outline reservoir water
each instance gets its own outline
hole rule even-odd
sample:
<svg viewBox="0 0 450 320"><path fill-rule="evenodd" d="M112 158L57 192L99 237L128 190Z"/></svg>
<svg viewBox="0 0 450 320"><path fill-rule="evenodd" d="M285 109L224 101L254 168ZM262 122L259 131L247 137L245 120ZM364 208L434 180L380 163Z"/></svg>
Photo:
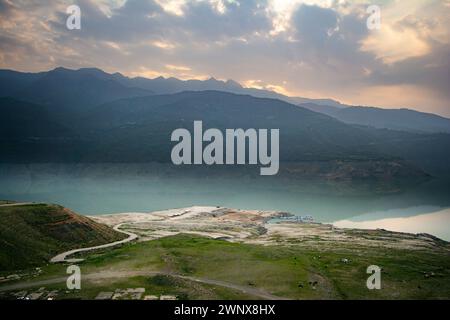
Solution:
<svg viewBox="0 0 450 320"><path fill-rule="evenodd" d="M56 203L67 207L80 214L91 215L125 212L145 212L196 205L221 206L244 209L277 210L304 216L311 215L316 221L333 223L340 227L382 229L416 233L429 233L446 240L450 241L450 182L446 180L432 179L418 183L395 184L388 182L317 181L286 177L264 177L243 173L229 175L222 172L191 171L185 174L181 169L161 164L1 164L0 168L0 199Z"/></svg>

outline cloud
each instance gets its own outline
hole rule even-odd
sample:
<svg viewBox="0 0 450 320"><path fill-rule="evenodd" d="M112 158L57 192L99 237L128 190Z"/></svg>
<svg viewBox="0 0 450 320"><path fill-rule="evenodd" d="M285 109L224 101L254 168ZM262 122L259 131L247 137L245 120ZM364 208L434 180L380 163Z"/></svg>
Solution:
<svg viewBox="0 0 450 320"><path fill-rule="evenodd" d="M376 32L373 36L369 37L362 42L361 50L375 53L376 59L381 59L383 63L390 64L413 57L423 56L430 52L430 48L427 42L420 39L415 31L408 28L400 31L398 31L386 25L381 32Z"/></svg>
<svg viewBox="0 0 450 320"><path fill-rule="evenodd" d="M316 48L323 48L329 40L338 29L338 14L334 10L323 8L317 6L301 5L292 18L292 22L294 25L296 39L308 46L313 46Z"/></svg>
<svg viewBox="0 0 450 320"><path fill-rule="evenodd" d="M361 49L364 51L372 52L386 64L390 64L404 60L413 57L420 57L431 53L432 42L448 42L449 31L448 26L450 19L448 18L449 10L442 6L442 3L436 2L427 3L422 1L412 1L408 6L401 2L394 2L382 10L382 22L381 29L370 34L362 43ZM448 14L442 16L442 10Z"/></svg>
<svg viewBox="0 0 450 320"><path fill-rule="evenodd" d="M243 81L243 83L244 87L249 88L262 89L272 91L283 94L288 95L289 95L289 92L285 89L284 85L286 85L286 81L285 81L281 84L275 84L265 83L264 81L255 79L250 79Z"/></svg>
<svg viewBox="0 0 450 320"><path fill-rule="evenodd" d="M449 96L449 26L450 7L447 1L419 0L403 1L386 0L381 7L383 29L371 32L366 26L368 1L298 0L293 1L269 0L98 0L77 0L82 16L82 30L70 30L65 27L67 1L14 2L7 0L0 0L0 67L36 71L61 66L76 68L90 66L98 67L110 72L118 71L131 76L137 75L155 77L159 75L201 79L211 76L223 79L233 79L247 85L258 86L287 94L317 97L329 97L355 104L393 106L398 102L405 106L450 115ZM380 99L384 91L386 99ZM395 98L400 93L403 99Z"/></svg>

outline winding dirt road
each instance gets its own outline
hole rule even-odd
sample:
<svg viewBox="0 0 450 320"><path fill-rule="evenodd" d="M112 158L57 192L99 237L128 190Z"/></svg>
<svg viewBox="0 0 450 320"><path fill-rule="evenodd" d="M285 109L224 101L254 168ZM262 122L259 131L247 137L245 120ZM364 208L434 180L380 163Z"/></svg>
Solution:
<svg viewBox="0 0 450 320"><path fill-rule="evenodd" d="M85 259L77 259L75 258L71 259L67 259L67 257L76 253L89 251L101 249L111 247L129 242L134 240L138 238L138 235L125 231L119 229L124 224L117 224L113 229L118 232L128 235L128 238L110 243L102 245L84 248L70 250L59 254L52 258L51 258L50 262L54 263L69 262L71 263L83 261Z"/></svg>
<svg viewBox="0 0 450 320"><path fill-rule="evenodd" d="M239 291L243 293L267 300L287 300L287 298L275 296L264 290L252 287L244 286L224 281L204 278L200 278L170 273L166 273L155 271L109 271L105 272L88 274L83 274L82 278L85 280L96 280L109 279L124 278L136 276L147 276L166 275L181 279L212 285L218 286ZM114 230L128 235L128 238L118 241L102 245L84 248L70 250L57 255L50 260L53 263L67 262L72 263L81 261L84 259L66 259L71 255L81 252L85 252L100 249L111 247L129 242L138 238L137 234L121 230L119 230L123 223L115 226ZM67 282L67 278L65 277L56 278L29 282L21 282L0 287L0 291L6 291L17 290Z"/></svg>

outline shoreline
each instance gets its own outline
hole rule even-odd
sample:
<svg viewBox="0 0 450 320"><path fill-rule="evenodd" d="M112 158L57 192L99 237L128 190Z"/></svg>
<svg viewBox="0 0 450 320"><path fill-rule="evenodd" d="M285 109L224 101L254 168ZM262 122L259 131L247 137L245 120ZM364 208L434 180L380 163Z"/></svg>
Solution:
<svg viewBox="0 0 450 320"><path fill-rule="evenodd" d="M124 240L111 239L109 244L70 250L56 255L52 260L53 264L46 263L38 273L28 273L0 287L0 299L10 299L40 296L47 293L62 299L95 299L107 292L112 300L131 290L138 290L154 295L169 295L178 299L234 299L238 298L289 299L419 298L424 297L438 298L447 297L447 286L440 286L449 276L450 243L427 234L411 234L381 230L368 230L337 228L327 223L286 221L274 223L270 222L274 217L286 216L287 212L233 209L222 207L204 207L197 206L145 213L124 213L90 217L89 223L100 223L132 236ZM363 290L367 275L366 270L371 264L383 268L383 287L396 289L376 292ZM83 291L66 291L67 266L77 262L83 270ZM68 257L76 253L83 253L72 257Z"/></svg>
<svg viewBox="0 0 450 320"><path fill-rule="evenodd" d="M394 248L406 248L410 249L427 247L436 245L449 244L448 241L427 233L412 233L397 231L392 231L381 228L368 229L362 228L344 228L329 223L284 221L271 222L272 219L288 216L289 213L277 211L249 210L234 209L222 207L210 207L195 206L189 207L150 212L146 213L138 212L118 213L103 215L88 216L93 220L111 226L121 224L123 229L136 233L139 237L139 242L184 233L205 236L216 239L253 244L284 244L302 242L310 243L314 246L313 240L320 240L334 242L340 241L345 242L358 240L360 245L374 246L379 245Z"/></svg>

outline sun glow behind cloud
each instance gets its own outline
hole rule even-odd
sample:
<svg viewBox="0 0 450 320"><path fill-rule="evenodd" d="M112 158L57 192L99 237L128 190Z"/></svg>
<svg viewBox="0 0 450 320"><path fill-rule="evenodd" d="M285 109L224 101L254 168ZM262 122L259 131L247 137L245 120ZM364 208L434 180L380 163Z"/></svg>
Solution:
<svg viewBox="0 0 450 320"><path fill-rule="evenodd" d="M285 84L286 86L286 82L283 83L283 85L266 83L264 81L260 80L254 80L251 79L243 81L243 86L247 88L249 88L262 89L276 92L284 95L291 96L293 95L293 93L288 91L284 86Z"/></svg>
<svg viewBox="0 0 450 320"><path fill-rule="evenodd" d="M449 43L449 32L448 27L450 11L442 12L431 11L426 1L411 0L413 1L394 1L384 6L382 10L382 22L381 29L371 33L368 37L361 42L361 51L372 52L385 63L390 64L413 57L418 57L426 55L431 51L429 40L444 42Z"/></svg>
<svg viewBox="0 0 450 320"><path fill-rule="evenodd" d="M183 11L183 7L186 3L188 1L184 0L156 0L156 1L166 12L179 16L183 16L184 12Z"/></svg>
<svg viewBox="0 0 450 320"><path fill-rule="evenodd" d="M236 80L245 86L270 90L289 95L300 95L317 98L332 98L353 104L408 107L450 115L449 100L450 44L449 37L450 1L419 0L403 1L385 0L380 2L382 21L382 30L368 31L366 25L366 7L374 1L318 0L168 0L77 0L82 9L82 30L73 33L65 28L67 1L57 1L35 5L29 3L0 0L0 67L26 71L38 71L60 66L75 68L93 66L112 72L118 71L129 76L166 77L205 79L211 77Z"/></svg>
<svg viewBox="0 0 450 320"><path fill-rule="evenodd" d="M427 42L423 41L415 31L410 29L396 30L386 24L379 32L375 32L361 43L361 51L373 52L377 58L382 60L385 64L390 64L413 57L419 57L428 54L430 51L430 47Z"/></svg>

